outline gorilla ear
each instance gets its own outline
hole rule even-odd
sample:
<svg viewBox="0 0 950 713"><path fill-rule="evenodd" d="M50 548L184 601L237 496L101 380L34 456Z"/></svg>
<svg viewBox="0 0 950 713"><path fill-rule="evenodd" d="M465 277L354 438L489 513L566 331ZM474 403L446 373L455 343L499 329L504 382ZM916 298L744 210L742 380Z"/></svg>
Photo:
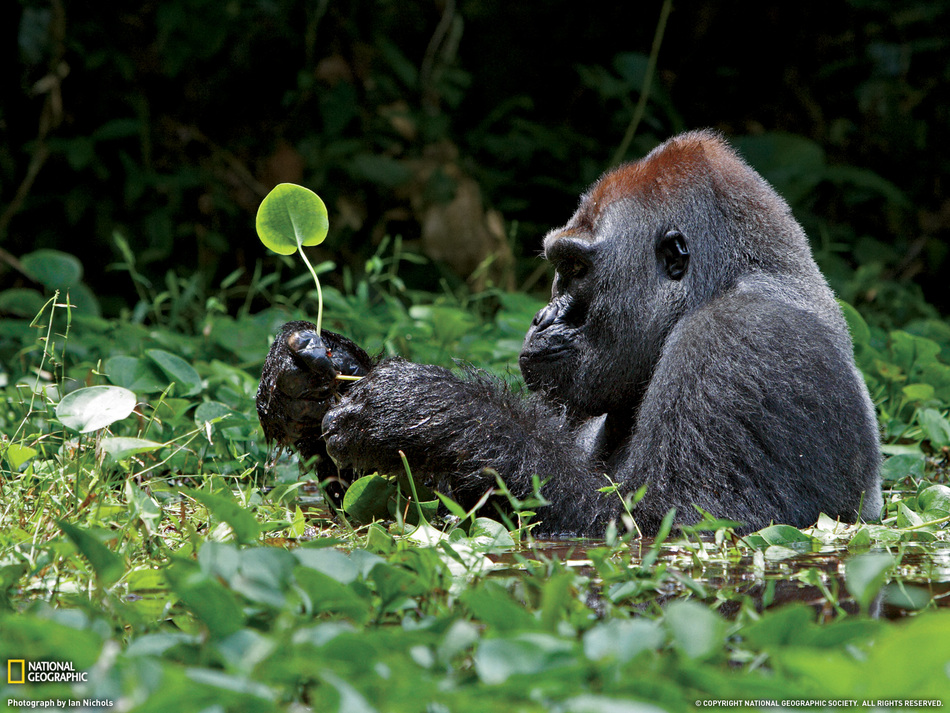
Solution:
<svg viewBox="0 0 950 713"><path fill-rule="evenodd" d="M657 257L669 279L678 281L685 275L688 265L690 255L685 236L677 230L670 230L661 237L657 245Z"/></svg>

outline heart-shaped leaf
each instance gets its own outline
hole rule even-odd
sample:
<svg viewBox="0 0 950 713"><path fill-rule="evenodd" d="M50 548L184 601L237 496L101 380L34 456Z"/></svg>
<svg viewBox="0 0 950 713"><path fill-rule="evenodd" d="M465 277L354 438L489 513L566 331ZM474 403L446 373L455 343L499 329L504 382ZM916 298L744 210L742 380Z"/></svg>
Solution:
<svg viewBox="0 0 950 713"><path fill-rule="evenodd" d="M270 249L282 255L289 255L295 252L302 246L313 246L322 243L328 233L328 216L325 204L317 194L303 186L287 183L283 183L276 186L264 199L259 207L256 219L256 229L261 242Z"/></svg>

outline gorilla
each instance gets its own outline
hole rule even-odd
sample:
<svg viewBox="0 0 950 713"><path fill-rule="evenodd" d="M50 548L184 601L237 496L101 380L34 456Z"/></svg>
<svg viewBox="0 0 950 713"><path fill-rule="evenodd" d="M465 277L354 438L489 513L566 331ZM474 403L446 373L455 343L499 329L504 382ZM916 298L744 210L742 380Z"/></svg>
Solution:
<svg viewBox="0 0 950 713"><path fill-rule="evenodd" d="M285 324L267 356L256 403L266 439L296 448L304 458L318 457L318 475L344 484L363 472L400 473L403 450L414 476L470 507L501 478L519 500L532 495L533 475L543 482L542 533L602 536L609 521L621 514L621 498L598 491L612 480L627 494L647 486L632 514L643 534L655 533L671 507L679 523L697 522L702 511L744 523L744 532L779 522L801 527L813 524L821 513L850 522L878 517L882 507L879 437L873 405L853 358L853 348L842 312L813 259L806 236L784 200L715 133L707 130L677 135L640 160L607 172L584 196L569 223L544 237L544 255L557 268L550 302L533 319L520 354L519 367L531 394L522 397L474 369L460 375L447 369L391 357L375 363L352 341L300 321ZM333 380L337 373L366 376L356 383Z"/></svg>

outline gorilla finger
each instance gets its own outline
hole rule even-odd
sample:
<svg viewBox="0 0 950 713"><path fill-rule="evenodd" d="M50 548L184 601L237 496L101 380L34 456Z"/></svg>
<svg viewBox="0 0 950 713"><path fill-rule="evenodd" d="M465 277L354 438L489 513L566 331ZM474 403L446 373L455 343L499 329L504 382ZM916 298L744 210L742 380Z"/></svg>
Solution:
<svg viewBox="0 0 950 713"><path fill-rule="evenodd" d="M305 399L321 401L326 401L332 396L333 377L322 381L316 377L314 373L300 369L288 369L278 373L275 381L277 390L291 399Z"/></svg>
<svg viewBox="0 0 950 713"><path fill-rule="evenodd" d="M314 375L328 382L332 382L338 374L323 338L313 330L303 329L289 333L286 339L287 346L293 355L296 362L306 368Z"/></svg>
<svg viewBox="0 0 950 713"><path fill-rule="evenodd" d="M358 345L347 338L333 332L323 331L322 336L324 345L336 371L342 374L350 376L365 376L373 367L372 359Z"/></svg>
<svg viewBox="0 0 950 713"><path fill-rule="evenodd" d="M284 404L284 411L287 417L292 420L304 422L310 425L312 431L317 421L321 420L329 407L330 404L328 400L313 400L301 399Z"/></svg>

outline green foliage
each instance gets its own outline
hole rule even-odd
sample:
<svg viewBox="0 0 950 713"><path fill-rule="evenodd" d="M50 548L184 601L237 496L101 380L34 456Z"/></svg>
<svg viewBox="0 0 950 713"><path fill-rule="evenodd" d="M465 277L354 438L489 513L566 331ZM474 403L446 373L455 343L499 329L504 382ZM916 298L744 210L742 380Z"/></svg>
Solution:
<svg viewBox="0 0 950 713"><path fill-rule="evenodd" d="M927 454L936 457L936 462L946 461L945 449L950 445L950 330L945 322L933 319L913 322L904 330L885 331L868 325L855 309L843 304L855 346L855 355L878 409L878 415L884 431L885 452L892 456L884 465L884 479L890 481L922 476Z"/></svg>

